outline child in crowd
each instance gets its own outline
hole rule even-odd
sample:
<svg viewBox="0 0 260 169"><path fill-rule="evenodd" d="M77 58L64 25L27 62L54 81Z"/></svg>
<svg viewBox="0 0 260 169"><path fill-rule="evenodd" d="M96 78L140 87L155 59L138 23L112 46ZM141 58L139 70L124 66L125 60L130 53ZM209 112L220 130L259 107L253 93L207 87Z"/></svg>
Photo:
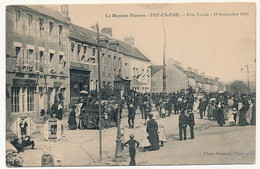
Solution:
<svg viewBox="0 0 260 169"><path fill-rule="evenodd" d="M134 141L134 135L132 134L131 133L129 137L131 138L123 145L127 147L126 145L128 144L129 146L129 153L131 161L130 160L129 166L131 166L136 165L135 158L136 152L136 148L139 147L139 141L138 143L135 139Z"/></svg>

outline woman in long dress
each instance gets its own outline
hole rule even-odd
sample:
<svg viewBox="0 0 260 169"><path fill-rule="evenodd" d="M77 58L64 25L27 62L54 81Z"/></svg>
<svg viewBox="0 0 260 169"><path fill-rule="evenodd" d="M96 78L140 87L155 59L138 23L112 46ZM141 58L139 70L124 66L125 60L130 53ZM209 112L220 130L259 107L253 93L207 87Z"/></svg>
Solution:
<svg viewBox="0 0 260 169"><path fill-rule="evenodd" d="M239 124L240 126L244 126L248 124L246 118L246 114L249 107L249 106L247 101L243 101L242 104L242 106L240 110L239 111Z"/></svg>
<svg viewBox="0 0 260 169"><path fill-rule="evenodd" d="M224 104L223 103L219 103L218 105L217 112L217 123L221 126L223 126L225 124L224 111Z"/></svg>
<svg viewBox="0 0 260 169"><path fill-rule="evenodd" d="M76 115L76 110L75 112L76 107L74 104L72 107L72 110L69 116L68 122L69 124L69 129L72 130L76 130L77 126Z"/></svg>

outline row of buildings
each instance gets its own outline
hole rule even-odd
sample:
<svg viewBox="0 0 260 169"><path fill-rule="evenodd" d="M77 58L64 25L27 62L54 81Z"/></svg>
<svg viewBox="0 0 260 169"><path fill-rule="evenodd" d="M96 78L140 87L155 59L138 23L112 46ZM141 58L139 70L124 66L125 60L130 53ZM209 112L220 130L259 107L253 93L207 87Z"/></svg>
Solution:
<svg viewBox="0 0 260 169"><path fill-rule="evenodd" d="M89 92L93 90L98 90L97 37L97 32L74 24L69 17L68 5L62 5L60 11L43 6L35 5L6 6L6 118L7 130L19 114L28 113L32 119L37 120L41 110L48 110L58 97L62 100L64 105L71 105L78 102L80 91L85 90ZM100 35L101 81L101 87L108 85L112 87L119 87L126 90L131 89L141 93L150 92L162 92L162 66L152 66L151 61L141 52L134 45L134 38L130 36L126 37L123 41L115 40L112 35L112 28L102 28ZM190 69L186 70L172 60L168 60L167 69L167 92L175 92L181 89L185 89L191 86L196 89L203 89L207 91L219 91L224 90L223 85L219 82L217 78L213 79L198 74Z"/></svg>
<svg viewBox="0 0 260 169"><path fill-rule="evenodd" d="M29 114L31 118L37 120L41 110L46 110L50 108L58 95L65 105L70 105L78 102L80 91L84 90L89 91L98 89L97 40L97 31L81 27L72 23L69 17L68 5L61 5L61 12L44 6L34 5L20 5L16 6L6 6L6 108L7 130L19 114L25 113ZM135 90L138 92L150 92L151 82L151 61L139 51L134 45L134 37L127 37L122 41L112 39L112 28L102 28L100 38L103 39L100 43L101 73L102 87L106 85L112 86L117 85L122 85L126 88Z"/></svg>
<svg viewBox="0 0 260 169"><path fill-rule="evenodd" d="M193 68L189 67L186 69L183 68L181 63L172 59L168 59L167 61L166 72L166 91L167 93L180 91L180 89L186 89L190 87L194 89L198 92L204 90L202 91L209 92L222 92L226 90L225 85L221 82L220 82L218 77L214 77L214 78L206 76L204 72L199 74L197 69L191 69ZM156 93L164 92L163 91L163 66L161 65L154 66L155 65L152 66L151 75L152 77L151 92Z"/></svg>

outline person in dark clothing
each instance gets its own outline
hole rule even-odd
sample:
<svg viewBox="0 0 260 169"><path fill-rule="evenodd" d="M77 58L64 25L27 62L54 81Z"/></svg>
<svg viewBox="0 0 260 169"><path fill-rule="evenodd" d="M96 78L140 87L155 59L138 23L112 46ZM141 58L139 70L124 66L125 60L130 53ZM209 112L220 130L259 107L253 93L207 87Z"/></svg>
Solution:
<svg viewBox="0 0 260 169"><path fill-rule="evenodd" d="M251 125L256 125L256 105L254 97L251 101L253 105L252 112Z"/></svg>
<svg viewBox="0 0 260 169"><path fill-rule="evenodd" d="M24 140L23 138L21 143L22 147L32 146L31 147L31 149L34 149L35 145L34 141L30 139L30 136L26 136Z"/></svg>
<svg viewBox="0 0 260 169"><path fill-rule="evenodd" d="M147 103L143 103L145 104L145 107L144 116L146 122L147 118L149 115L151 111L151 106L149 102L145 102Z"/></svg>
<svg viewBox="0 0 260 169"><path fill-rule="evenodd" d="M21 134L22 138L27 135L27 129L28 123L24 120L26 119L22 118L20 123L19 126L21 130Z"/></svg>
<svg viewBox="0 0 260 169"><path fill-rule="evenodd" d="M216 116L217 120L216 118L218 124L221 126L223 126L225 124L224 111L224 103L218 103L221 105L217 107L217 118Z"/></svg>
<svg viewBox="0 0 260 169"><path fill-rule="evenodd" d="M191 109L188 109L189 116L188 117L188 124L190 128L190 135L191 137L189 138L194 139L194 128L195 124L194 115Z"/></svg>
<svg viewBox="0 0 260 169"><path fill-rule="evenodd" d="M57 118L58 113L58 101L55 101L51 108L51 118L53 118L54 113Z"/></svg>
<svg viewBox="0 0 260 169"><path fill-rule="evenodd" d="M133 104L130 104L128 108L128 120L129 128L134 128L134 124L135 112L135 107L134 109ZM132 120L132 124L131 122Z"/></svg>
<svg viewBox="0 0 260 169"><path fill-rule="evenodd" d="M46 114L44 109L41 109L40 114L40 116L44 116Z"/></svg>
<svg viewBox="0 0 260 169"><path fill-rule="evenodd" d="M181 114L179 116L179 139L181 142L182 138L182 130L184 133L184 140L186 140L186 133L187 121L188 119L186 115L185 114L184 110L182 110Z"/></svg>
<svg viewBox="0 0 260 169"><path fill-rule="evenodd" d="M70 130L76 130L77 126L76 115L76 111L75 113L76 106L74 105L73 104L71 112L69 116L68 122L69 124L69 126L68 126Z"/></svg>
<svg viewBox="0 0 260 169"><path fill-rule="evenodd" d="M57 118L60 120L62 120L63 114L63 108L61 102L58 106L58 111Z"/></svg>
<svg viewBox="0 0 260 169"><path fill-rule="evenodd" d="M24 152L23 146L19 143L19 137L18 139L17 137L13 139L10 143L17 149L18 153L20 152Z"/></svg>
<svg viewBox="0 0 260 169"><path fill-rule="evenodd" d="M129 166L133 166L136 165L135 159L136 151L136 147L139 147L139 142L135 140L134 139L134 135L132 134L131 133L129 137L131 138L125 143L124 142L124 146L128 147L126 145L128 144L129 145L129 149L130 161Z"/></svg>
<svg viewBox="0 0 260 169"><path fill-rule="evenodd" d="M150 119L147 123L147 125L146 130L149 135L148 139L151 145L150 150L158 150L159 148L159 141L158 130L158 126L157 122L153 119L151 118L153 118L153 114L149 114L149 119Z"/></svg>
<svg viewBox="0 0 260 169"><path fill-rule="evenodd" d="M206 101L203 99L201 99L198 107L200 115L201 120L203 117L203 113L205 116L205 113L207 105Z"/></svg>
<svg viewBox="0 0 260 169"><path fill-rule="evenodd" d="M249 107L249 105L247 101L248 100L243 100L242 103L243 104L241 109L238 111L240 111L239 114L239 125L242 126L248 125L246 118L246 114Z"/></svg>

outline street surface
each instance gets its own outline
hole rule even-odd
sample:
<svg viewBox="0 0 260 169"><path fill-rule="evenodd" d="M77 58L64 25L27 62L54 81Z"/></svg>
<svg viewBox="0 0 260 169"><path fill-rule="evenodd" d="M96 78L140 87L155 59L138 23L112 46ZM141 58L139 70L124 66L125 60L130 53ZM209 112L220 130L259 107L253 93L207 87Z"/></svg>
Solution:
<svg viewBox="0 0 260 169"><path fill-rule="evenodd" d="M144 152L142 147L138 148L136 156L136 165L167 165L190 164L250 164L255 163L255 126L234 126L230 127L226 125L220 128L215 121L210 121L206 119L199 119L198 114L195 114L195 140L188 139L185 141L179 141L178 128L178 115L172 115L172 116L160 119L165 125L167 141L158 151L148 151ZM41 166L41 156L43 155L43 151L46 147L51 146L51 153L54 157L54 160L61 159L61 166L97 166L102 165L106 166L115 165L128 165L130 160L128 153L128 147L125 147L123 153L122 162L118 163L113 162L115 151L117 128L115 127L103 130L102 133L102 163L99 162L99 130L68 130L67 127L68 114L62 121L65 128L64 136L58 142L49 142L45 140L42 133L38 132L32 135L32 139L36 142L36 149L34 150L29 149L22 153L21 154L24 160L24 166ZM142 119L138 109L135 121L135 129L128 129L127 116L127 110L124 110L121 125L125 130L125 141L129 139L129 134L134 134L136 140L142 144L142 140L146 138L144 119ZM191 137L187 126L187 138ZM42 126L38 126L40 131L43 127ZM155 110L152 114L158 114Z"/></svg>

